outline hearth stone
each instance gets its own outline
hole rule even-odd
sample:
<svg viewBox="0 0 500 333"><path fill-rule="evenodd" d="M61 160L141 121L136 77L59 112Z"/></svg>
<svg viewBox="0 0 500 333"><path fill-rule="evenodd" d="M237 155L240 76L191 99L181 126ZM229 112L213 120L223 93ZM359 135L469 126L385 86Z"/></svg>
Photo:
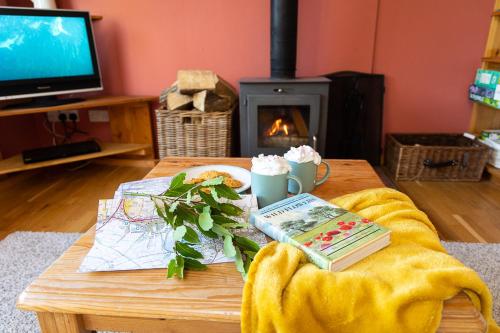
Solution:
<svg viewBox="0 0 500 333"><path fill-rule="evenodd" d="M313 78L281 79L252 78L240 80L240 140L242 156L255 156L261 153L266 154L283 154L292 146L307 144L313 147L322 155L325 150L325 146L329 89L329 79L321 77Z"/></svg>

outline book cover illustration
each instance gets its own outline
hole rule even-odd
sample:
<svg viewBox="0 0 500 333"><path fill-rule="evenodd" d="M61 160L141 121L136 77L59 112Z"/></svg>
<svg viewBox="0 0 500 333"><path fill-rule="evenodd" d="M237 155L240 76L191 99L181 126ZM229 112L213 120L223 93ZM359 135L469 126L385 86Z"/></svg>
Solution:
<svg viewBox="0 0 500 333"><path fill-rule="evenodd" d="M251 221L261 230L272 238L282 242L286 242L301 248L310 258L314 263L323 268L328 269L330 262L336 260L353 251L366 245L372 241L389 232L388 230L366 219L309 194L305 193L282 201L264 208L253 214Z"/></svg>

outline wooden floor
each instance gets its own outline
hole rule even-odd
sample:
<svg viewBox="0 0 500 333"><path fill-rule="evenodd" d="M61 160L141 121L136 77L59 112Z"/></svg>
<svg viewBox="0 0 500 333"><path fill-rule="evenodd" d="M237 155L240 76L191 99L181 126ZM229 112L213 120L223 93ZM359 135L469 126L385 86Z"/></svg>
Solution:
<svg viewBox="0 0 500 333"><path fill-rule="evenodd" d="M427 214L438 230L441 239L456 241L492 243L500 243L500 184L493 181L484 180L480 182L424 182L416 181L397 182L397 188L411 197L417 206Z"/></svg>
<svg viewBox="0 0 500 333"><path fill-rule="evenodd" d="M94 161L81 169L71 171L67 165L14 174L0 178L0 240L12 232L24 230L37 231L82 232L87 230L95 223L97 203L98 199L112 197L115 190L120 183L143 178L154 167L154 162L148 161L125 162L114 160ZM442 182L400 182L395 185L398 189L408 194L415 202L419 208L426 212L437 228L442 239L455 241L478 242L500 242L500 183L489 181L466 183Z"/></svg>
<svg viewBox="0 0 500 333"><path fill-rule="evenodd" d="M491 177L486 173L482 181L478 182L404 181L394 182L383 167L374 167L375 170L386 186L394 188L407 194L421 210L425 212L436 227L441 239L451 241L490 243L500 243L500 174L496 177Z"/></svg>
<svg viewBox="0 0 500 333"><path fill-rule="evenodd" d="M137 161L126 163L109 160L107 161L95 161L77 170L70 170L76 165L53 167L18 173L0 177L0 239L15 231L48 231L71 232L85 232L95 223L98 200L104 198L112 198L115 190L119 184L123 182L141 179L154 167L154 161Z"/></svg>

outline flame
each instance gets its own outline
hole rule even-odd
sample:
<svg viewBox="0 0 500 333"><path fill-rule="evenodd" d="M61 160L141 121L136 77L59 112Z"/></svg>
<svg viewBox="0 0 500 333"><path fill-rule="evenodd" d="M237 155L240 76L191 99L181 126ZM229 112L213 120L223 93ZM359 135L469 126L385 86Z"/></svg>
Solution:
<svg viewBox="0 0 500 333"><path fill-rule="evenodd" d="M288 136L289 134L289 130L287 125L285 123L283 126L283 119L280 118L274 121L274 122L268 131L267 135L269 136L273 136L283 134L281 135Z"/></svg>

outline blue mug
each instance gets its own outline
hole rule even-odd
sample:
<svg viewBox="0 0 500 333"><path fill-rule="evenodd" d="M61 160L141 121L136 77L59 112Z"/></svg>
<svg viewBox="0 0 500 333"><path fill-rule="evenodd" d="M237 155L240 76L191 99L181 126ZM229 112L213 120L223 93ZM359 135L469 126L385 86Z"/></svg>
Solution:
<svg viewBox="0 0 500 333"><path fill-rule="evenodd" d="M292 169L290 174L300 179L302 186L300 189L294 182L289 181L288 186L288 191L291 193L300 193L299 190L302 192L308 193L313 191L315 187L325 182L328 178L330 174L330 167L328 163L324 161L320 162L326 166L326 172L324 176L320 179L316 179L318 166L313 161L302 163L292 161L288 161L288 162Z"/></svg>
<svg viewBox="0 0 500 333"><path fill-rule="evenodd" d="M251 172L251 186L252 194L256 196L259 208L262 208L269 205L287 198L288 196L288 184L289 180L297 183L298 191L296 194L300 194L302 191L302 182L296 177L287 173L276 175L264 175Z"/></svg>

